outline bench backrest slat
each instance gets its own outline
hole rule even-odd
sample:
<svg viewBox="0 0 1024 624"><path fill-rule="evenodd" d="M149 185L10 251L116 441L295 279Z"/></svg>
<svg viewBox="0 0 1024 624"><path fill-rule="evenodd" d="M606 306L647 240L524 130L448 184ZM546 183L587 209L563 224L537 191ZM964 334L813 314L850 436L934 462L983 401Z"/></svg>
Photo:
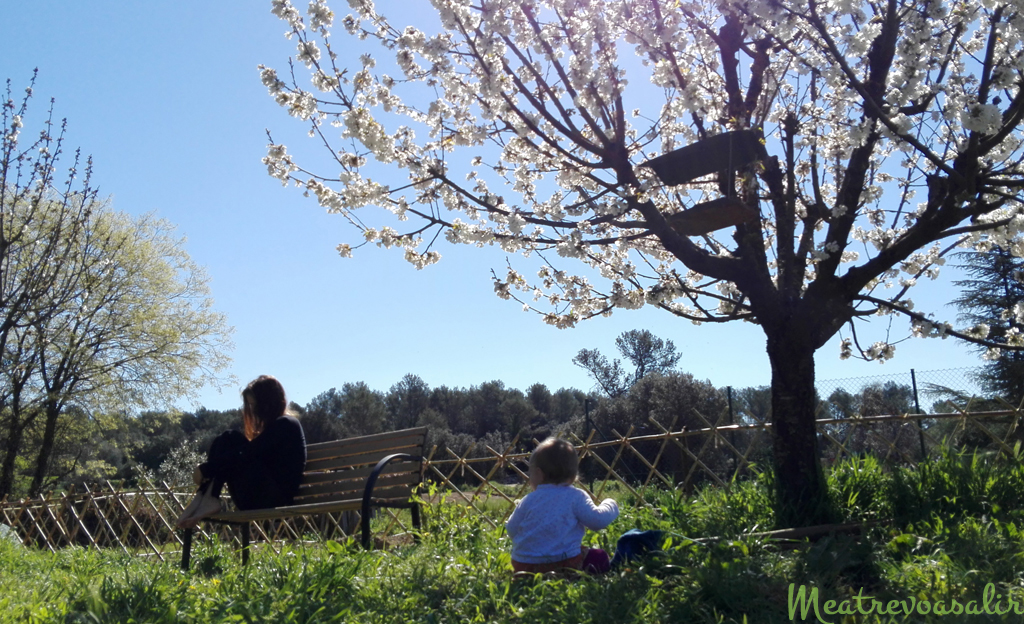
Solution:
<svg viewBox="0 0 1024 624"><path fill-rule="evenodd" d="M394 453L403 453L419 455L422 447L417 446L413 447L406 447L396 450L391 449L346 457L323 459L312 462L307 461L304 475L308 474L326 471L341 471L364 468L368 467L372 469L378 461Z"/></svg>
<svg viewBox="0 0 1024 624"><path fill-rule="evenodd" d="M391 434L380 434L307 445L307 462L332 457L341 457L399 448L422 447L426 436L426 428L417 428L395 432Z"/></svg>
<svg viewBox="0 0 1024 624"><path fill-rule="evenodd" d="M408 435L426 435L427 427L414 427L411 428L361 436L358 436L323 442L307 444L307 449L312 448L321 448L349 443L367 444L381 440L391 440Z"/></svg>
<svg viewBox="0 0 1024 624"><path fill-rule="evenodd" d="M307 461L299 491L294 500L295 505L360 499L363 495L367 480L380 460L397 452L423 457L427 428L421 427L405 430L307 445ZM388 498L408 499L414 486L422 481L422 462L397 461L387 465L379 475L373 494L374 499Z"/></svg>
<svg viewBox="0 0 1024 624"><path fill-rule="evenodd" d="M342 470L311 472L304 473L300 487L300 493L305 487L324 483L347 480L363 484L372 472L373 466L364 467L347 470ZM420 467L414 463L402 462L395 462L386 466L380 474L381 480L387 475L418 472Z"/></svg>

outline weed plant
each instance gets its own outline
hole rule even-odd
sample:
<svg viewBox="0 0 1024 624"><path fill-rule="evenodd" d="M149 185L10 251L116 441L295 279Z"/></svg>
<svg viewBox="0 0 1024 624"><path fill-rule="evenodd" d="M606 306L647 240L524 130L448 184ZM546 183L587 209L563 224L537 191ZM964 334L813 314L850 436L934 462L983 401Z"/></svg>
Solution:
<svg viewBox="0 0 1024 624"><path fill-rule="evenodd" d="M182 574L173 556L167 560L74 548L50 554L0 540L0 622L516 622L557 623L696 622L1021 622L1024 614L938 615L911 609L910 615L834 615L824 612L826 600L852 600L858 595L880 601L922 601L982 605L989 590L992 610L1017 602L1024 612L1024 539L1020 503L1024 473L1017 458L945 453L917 467L888 470L870 458L849 460L829 470L829 487L839 515L846 521L876 521L861 534L833 534L814 541L778 542L750 534L773 528L770 476L762 473L724 488L708 488L688 496L674 490L644 490L649 506L629 505L632 494L622 494L623 515L603 533L588 534L587 543L613 549L616 537L631 527L666 531L663 550L602 577L568 579L541 575L520 579L511 576L508 539L489 509L484 517L465 504L443 500L430 505L419 544L365 552L355 542L292 545L278 555L265 546L257 547L247 568L227 544L201 540L195 545L192 571ZM792 611L789 591L800 586L818 591L820 616Z"/></svg>

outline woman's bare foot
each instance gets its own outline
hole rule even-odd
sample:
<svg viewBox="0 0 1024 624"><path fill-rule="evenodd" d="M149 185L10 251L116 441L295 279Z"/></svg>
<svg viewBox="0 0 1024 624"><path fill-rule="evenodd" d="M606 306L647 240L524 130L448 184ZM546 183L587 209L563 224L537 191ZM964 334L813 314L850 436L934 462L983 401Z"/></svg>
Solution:
<svg viewBox="0 0 1024 624"><path fill-rule="evenodd" d="M220 499L207 494L200 494L193 502L195 506L191 504L186 511L192 510L188 515L184 514L178 519L177 524L178 528L190 529L196 527L201 520L218 513L222 510L222 503Z"/></svg>

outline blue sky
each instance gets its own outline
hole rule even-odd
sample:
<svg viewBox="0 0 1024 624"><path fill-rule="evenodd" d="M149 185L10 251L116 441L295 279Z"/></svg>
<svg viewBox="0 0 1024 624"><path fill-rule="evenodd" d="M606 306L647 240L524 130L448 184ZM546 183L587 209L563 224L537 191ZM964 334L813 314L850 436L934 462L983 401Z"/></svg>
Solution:
<svg viewBox="0 0 1024 624"><path fill-rule="evenodd" d="M295 45L282 36L286 25L270 14L270 1L194 0L132 2L37 0L11 4L0 24L0 78L10 78L17 92L27 85L34 67L40 70L26 131L37 131L50 97L56 98L55 116L69 119L68 145L94 157L94 182L116 209L134 214L153 212L177 225L192 258L208 270L216 306L236 329L232 370L238 381L223 390L204 389L195 403L219 410L238 406L238 387L263 372L279 376L293 400L302 405L324 390L357 380L384 391L407 373L417 374L432 386L466 387L497 379L522 390L534 383L589 389L592 381L570 361L581 348L597 348L612 355L617 334L643 327L674 342L683 355L680 368L719 387L768 385L770 372L761 331L750 324L695 325L650 308L587 321L570 330L558 330L494 295L489 271L504 273L505 255L496 251L441 246L442 262L418 272L396 252L363 247L350 260L337 257L337 243L357 241L358 234L341 218L325 214L315 201L269 177L260 161L266 151L266 128L293 153L313 152L318 147L305 137L305 128L273 103L259 79L257 64L284 69ZM895 358L884 365L839 359L836 340L817 353L819 381L979 365L978 355L951 339L901 342ZM947 279L919 286L913 297L919 308L935 311L939 318L952 320L956 312L943 304L957 294ZM406 4L402 9L412 23L422 19ZM904 335L906 323L898 320L893 335ZM336 1L334 11L344 16L348 5Z"/></svg>

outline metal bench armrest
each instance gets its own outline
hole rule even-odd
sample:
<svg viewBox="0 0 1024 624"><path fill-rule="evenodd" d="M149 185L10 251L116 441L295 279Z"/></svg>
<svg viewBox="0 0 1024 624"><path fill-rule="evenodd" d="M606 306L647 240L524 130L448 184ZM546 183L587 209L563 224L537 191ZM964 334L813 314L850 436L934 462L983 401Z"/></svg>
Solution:
<svg viewBox="0 0 1024 624"><path fill-rule="evenodd" d="M423 457L404 453L397 453L387 456L380 460L376 465L367 480L363 495L361 515L362 535L362 541L364 548L369 549L372 545L371 539L370 522L371 504L372 494L378 477L387 464L397 460L417 461L422 462Z"/></svg>

